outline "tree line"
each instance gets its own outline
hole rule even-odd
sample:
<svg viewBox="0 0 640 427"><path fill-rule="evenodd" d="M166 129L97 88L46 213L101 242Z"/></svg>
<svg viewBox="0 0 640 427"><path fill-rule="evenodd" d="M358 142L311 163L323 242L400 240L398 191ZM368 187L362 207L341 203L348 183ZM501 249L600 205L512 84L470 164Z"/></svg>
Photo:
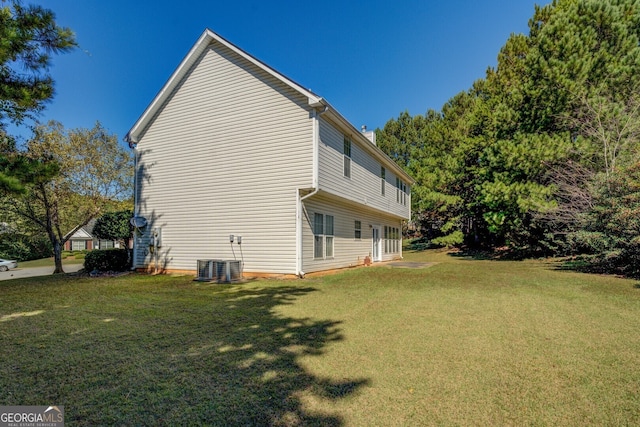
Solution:
<svg viewBox="0 0 640 427"><path fill-rule="evenodd" d="M640 276L640 90L640 0L556 0L546 6L535 6L527 34L512 34L498 53L497 64L467 90L453 96L440 110L412 116L406 111L376 131L378 145L418 181L412 189L413 220L418 232L433 245L447 246L458 245L488 249L505 248L512 254L522 256L579 255L592 269Z"/></svg>

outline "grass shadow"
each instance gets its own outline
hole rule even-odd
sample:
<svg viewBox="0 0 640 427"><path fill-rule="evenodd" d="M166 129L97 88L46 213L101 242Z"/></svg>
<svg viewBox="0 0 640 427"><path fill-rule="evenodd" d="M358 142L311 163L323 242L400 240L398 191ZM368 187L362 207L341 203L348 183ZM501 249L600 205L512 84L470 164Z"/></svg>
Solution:
<svg viewBox="0 0 640 427"><path fill-rule="evenodd" d="M609 266L594 262L594 257L590 255L579 255L555 259L551 261L551 269L555 271L568 272L572 272L588 274L593 274L624 279L638 280L640 278L635 275L628 275L621 271L617 271ZM633 289L640 289L640 282L638 282L633 285Z"/></svg>
<svg viewBox="0 0 640 427"><path fill-rule="evenodd" d="M257 283L247 287L235 285L209 285L165 276L142 281L147 285L127 284L126 278L89 281L81 295L66 295L50 281L35 296L36 305L52 305L49 296L54 292L67 301L65 308L50 308L41 315L0 324L6 344L0 360L0 383L4 396L0 401L4 405L36 405L53 403L65 406L66 421L74 425L247 425L253 426L290 425L338 426L344 424L338 414L308 413L303 406L303 395L324 399L342 399L367 383L366 379L335 381L317 377L299 363L300 356L321 355L328 344L343 340L338 321L293 318L279 315L277 308L312 292L315 288Z"/></svg>

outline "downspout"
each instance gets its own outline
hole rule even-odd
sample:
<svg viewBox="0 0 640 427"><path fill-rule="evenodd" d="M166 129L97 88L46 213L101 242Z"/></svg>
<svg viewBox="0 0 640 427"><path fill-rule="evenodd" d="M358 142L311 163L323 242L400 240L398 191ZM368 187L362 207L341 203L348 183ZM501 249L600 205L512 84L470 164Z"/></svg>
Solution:
<svg viewBox="0 0 640 427"><path fill-rule="evenodd" d="M136 148L134 145L133 149L134 153L134 217L137 217L139 213L138 200L138 153ZM139 237L136 232L134 232L133 239L133 244L132 259L131 270L135 271L137 266L138 244Z"/></svg>
<svg viewBox="0 0 640 427"><path fill-rule="evenodd" d="M317 194L319 190L319 153L320 131L319 117L328 110L328 106L323 104L323 109L320 111L314 107L313 114L313 134L312 138L313 146L313 162L312 166L313 170L312 181L312 185L313 191L301 197L300 194L300 188L296 188L296 196L297 200L296 207L296 243L297 247L296 268L298 277L303 278L305 274L302 270L303 255L302 228L303 201Z"/></svg>
<svg viewBox="0 0 640 427"><path fill-rule="evenodd" d="M139 213L138 202L138 162L137 141L136 139L128 135L125 137L125 141L128 142L129 146L133 151L134 155L134 207L133 218L137 217ZM135 231L132 240L133 245L132 260L131 270L135 271L136 267L138 250L137 237Z"/></svg>

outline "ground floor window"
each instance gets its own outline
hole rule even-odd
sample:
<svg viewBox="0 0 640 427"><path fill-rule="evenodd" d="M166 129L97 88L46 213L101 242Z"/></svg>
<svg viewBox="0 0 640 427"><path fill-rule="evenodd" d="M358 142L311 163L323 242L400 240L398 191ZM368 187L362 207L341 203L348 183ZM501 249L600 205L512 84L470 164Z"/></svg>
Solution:
<svg viewBox="0 0 640 427"><path fill-rule="evenodd" d="M314 259L332 258L334 255L334 217L330 215L326 215L318 213L314 213Z"/></svg>
<svg viewBox="0 0 640 427"><path fill-rule="evenodd" d="M323 214L314 213L314 258L323 258L323 245L324 241L323 237L324 231L323 224L324 226L324 218Z"/></svg>
<svg viewBox="0 0 640 427"><path fill-rule="evenodd" d="M400 232L399 228L386 226L384 228L384 253L400 253Z"/></svg>
<svg viewBox="0 0 640 427"><path fill-rule="evenodd" d="M325 218L325 258L332 258L334 255L334 217L330 215L326 215Z"/></svg>
<svg viewBox="0 0 640 427"><path fill-rule="evenodd" d="M85 250L86 248L86 241L82 240L72 240L71 243L71 249L74 251L78 251Z"/></svg>
<svg viewBox="0 0 640 427"><path fill-rule="evenodd" d="M110 240L100 240L99 243L99 248L102 249L113 249L114 247L114 242Z"/></svg>

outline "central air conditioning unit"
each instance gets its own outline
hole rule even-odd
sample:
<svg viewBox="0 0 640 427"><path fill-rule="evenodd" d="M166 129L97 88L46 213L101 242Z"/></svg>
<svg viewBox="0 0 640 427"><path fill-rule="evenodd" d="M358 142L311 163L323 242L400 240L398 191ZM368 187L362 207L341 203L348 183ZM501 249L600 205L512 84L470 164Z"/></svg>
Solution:
<svg viewBox="0 0 640 427"><path fill-rule="evenodd" d="M197 260L197 281L215 281L219 283L228 283L241 281L243 276L243 266L241 261L235 260L218 260L211 259L207 260Z"/></svg>
<svg viewBox="0 0 640 427"><path fill-rule="evenodd" d="M210 281L215 280L214 271L215 263L220 260L206 259L204 260L197 260L197 274L196 281Z"/></svg>

